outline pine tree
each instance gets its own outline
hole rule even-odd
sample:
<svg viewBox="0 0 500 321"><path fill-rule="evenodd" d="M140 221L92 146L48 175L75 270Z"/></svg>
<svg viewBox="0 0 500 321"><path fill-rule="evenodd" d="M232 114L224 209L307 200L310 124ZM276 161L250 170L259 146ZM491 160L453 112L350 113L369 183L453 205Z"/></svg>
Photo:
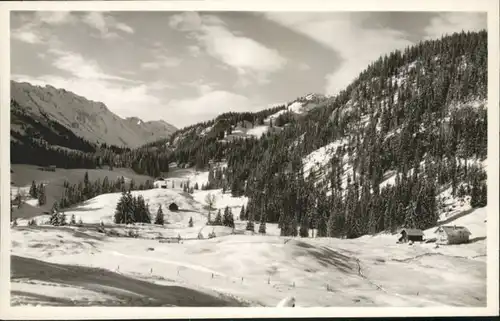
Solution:
<svg viewBox="0 0 500 321"><path fill-rule="evenodd" d="M159 225L164 225L164 215L162 210L162 206L160 205L158 209L154 223L154 224Z"/></svg>
<svg viewBox="0 0 500 321"><path fill-rule="evenodd" d="M40 184L39 188L38 189L38 202L39 206L42 206L46 204L46 199L45 188L43 184Z"/></svg>
<svg viewBox="0 0 500 321"><path fill-rule="evenodd" d="M76 225L76 219L74 214L72 214L71 217L70 221L70 225Z"/></svg>
<svg viewBox="0 0 500 321"><path fill-rule="evenodd" d="M309 224L308 219L306 215L303 215L301 222L300 229L299 228L299 233L300 237L309 237Z"/></svg>
<svg viewBox="0 0 500 321"><path fill-rule="evenodd" d="M126 224L126 212L125 214L126 208L125 209L126 203L126 197L125 193L122 193L122 195L118 202L116 206L114 217L114 220L115 224Z"/></svg>
<svg viewBox="0 0 500 321"><path fill-rule="evenodd" d="M29 194L32 198L37 199L38 197L38 191L37 186L34 180L33 179L29 192Z"/></svg>
<svg viewBox="0 0 500 321"><path fill-rule="evenodd" d="M59 213L55 210L53 210L50 219L50 224L54 226L59 226L60 224L60 217Z"/></svg>
<svg viewBox="0 0 500 321"><path fill-rule="evenodd" d="M89 172L85 172L83 184L84 184L83 195L86 198L84 199L88 199L91 198L90 184L88 173Z"/></svg>
<svg viewBox="0 0 500 321"><path fill-rule="evenodd" d="M245 219L245 207L246 206L242 205L239 216L240 221L246 220Z"/></svg>
<svg viewBox="0 0 500 321"><path fill-rule="evenodd" d="M231 209L229 209L229 219L228 224L229 224L228 226L234 229L235 227L234 217L233 213Z"/></svg>
<svg viewBox="0 0 500 321"><path fill-rule="evenodd" d="M193 227L194 223L193 224L193 219L191 216L189 222L189 227Z"/></svg>
<svg viewBox="0 0 500 321"><path fill-rule="evenodd" d="M222 221L222 225L225 226L231 226L231 219L230 215L229 208L227 205L224 210L223 218Z"/></svg>
<svg viewBox="0 0 500 321"><path fill-rule="evenodd" d="M483 207L487 206L487 186L485 182L480 183L480 187L479 192L480 190L478 201L478 207Z"/></svg>
<svg viewBox="0 0 500 321"><path fill-rule="evenodd" d="M222 225L222 217L220 209L219 209L217 213L216 217L214 221L214 225Z"/></svg>
<svg viewBox="0 0 500 321"><path fill-rule="evenodd" d="M60 212L59 221L59 225L63 226L66 225L67 225L67 218L65 213L63 211L61 214Z"/></svg>

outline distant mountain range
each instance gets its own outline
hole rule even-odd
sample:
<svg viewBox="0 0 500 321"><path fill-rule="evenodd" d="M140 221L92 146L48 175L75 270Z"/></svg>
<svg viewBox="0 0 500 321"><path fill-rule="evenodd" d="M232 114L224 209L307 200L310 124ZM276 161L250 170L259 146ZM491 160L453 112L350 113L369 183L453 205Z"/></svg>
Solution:
<svg viewBox="0 0 500 321"><path fill-rule="evenodd" d="M44 87L32 85L28 83L11 81L11 133L14 132L13 138L25 135L38 136L43 140L47 133L53 131L58 127L56 135L61 135L60 125L78 137L95 144L102 144L133 148L168 137L177 130L174 126L163 121L151 121L145 122L138 118L134 117L123 119L113 113L101 102L92 101L68 91L47 85ZM44 134L40 133L41 127L45 127Z"/></svg>

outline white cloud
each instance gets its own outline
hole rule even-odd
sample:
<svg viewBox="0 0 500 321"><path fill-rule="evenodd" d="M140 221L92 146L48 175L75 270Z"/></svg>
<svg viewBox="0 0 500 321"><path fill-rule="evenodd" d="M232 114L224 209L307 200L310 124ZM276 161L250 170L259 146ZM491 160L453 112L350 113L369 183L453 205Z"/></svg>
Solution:
<svg viewBox="0 0 500 321"><path fill-rule="evenodd" d="M158 69L164 67L170 68L171 67L175 67L179 65L182 61L182 60L178 58L161 55L162 56L157 56L155 61L141 63L141 68L146 69Z"/></svg>
<svg viewBox="0 0 500 321"><path fill-rule="evenodd" d="M117 33L112 31L113 29L122 31L130 34L135 32L133 28L121 22L118 22L114 17L105 15L103 12L90 12L83 17L82 21L89 26L99 31L99 36L105 39L116 38L120 37Z"/></svg>
<svg viewBox="0 0 500 321"><path fill-rule="evenodd" d="M187 49L190 54L195 57L198 57L201 51L200 47L196 45L190 45L192 46L188 46Z"/></svg>
<svg viewBox="0 0 500 321"><path fill-rule="evenodd" d="M478 31L487 28L487 21L485 13L468 12L452 12L448 13L443 13L431 19L430 24L424 29L427 34L427 39L437 39L446 34L451 34L455 32L468 31Z"/></svg>
<svg viewBox="0 0 500 321"><path fill-rule="evenodd" d="M256 41L250 38L242 36L238 36L229 30L222 20L212 15L203 15L201 16L194 12L187 12L172 16L169 21L170 26L178 30L190 32L191 38L196 39L208 54L230 66L236 69L239 75L243 77L249 77L256 80L260 83L266 83L269 74L283 68L287 61L277 50L271 49Z"/></svg>
<svg viewBox="0 0 500 321"><path fill-rule="evenodd" d="M156 81L155 81L148 83L148 88L151 90L157 90L161 91L167 89L172 89L176 88L176 86L169 82L162 80L158 80Z"/></svg>
<svg viewBox="0 0 500 321"><path fill-rule="evenodd" d="M168 68L179 66L183 61L179 58L175 57L170 54L168 50L166 50L160 42L154 42L151 51L153 56L153 60L147 61L141 63L141 69L158 69L163 67Z"/></svg>
<svg viewBox="0 0 500 321"><path fill-rule="evenodd" d="M334 94L345 88L358 74L381 55L397 49L402 49L411 44L402 32L390 29L367 29L362 27L362 23L369 14L365 13L340 13L336 14L310 13L267 13L266 17L310 38L337 52L342 60L339 68L326 76L325 93Z"/></svg>
<svg viewBox="0 0 500 321"><path fill-rule="evenodd" d="M134 33L134 29L131 27L123 23L116 23L115 28L119 30L123 31L127 33L132 34Z"/></svg>
<svg viewBox="0 0 500 321"><path fill-rule="evenodd" d="M12 30L11 34L11 38L17 40L27 43L32 44L38 44L43 43L43 39L41 35L32 30L29 30L21 28L20 29Z"/></svg>
<svg viewBox="0 0 500 321"><path fill-rule="evenodd" d="M278 51L266 47L250 38L236 36L228 30L220 26L205 26L203 29L204 33L200 37L208 53L229 65L237 69L240 74L245 74L249 71L264 72L271 72L276 71L282 68L287 61L279 55Z"/></svg>
<svg viewBox="0 0 500 321"><path fill-rule="evenodd" d="M60 25L69 23L73 23L77 22L75 16L70 13L72 12L66 11L38 11L35 15L35 19L43 23L45 23L51 25Z"/></svg>
<svg viewBox="0 0 500 321"><path fill-rule="evenodd" d="M199 14L195 12L189 12L185 12L181 14L177 14L170 17L169 22L169 26L174 29L182 31L191 31L198 30L202 25L202 20Z"/></svg>
<svg viewBox="0 0 500 321"><path fill-rule="evenodd" d="M85 80L109 80L129 82L133 82L135 81L105 73L95 61L85 59L83 56L78 53L51 48L48 52L53 55L52 65L59 69L67 72L78 78Z"/></svg>

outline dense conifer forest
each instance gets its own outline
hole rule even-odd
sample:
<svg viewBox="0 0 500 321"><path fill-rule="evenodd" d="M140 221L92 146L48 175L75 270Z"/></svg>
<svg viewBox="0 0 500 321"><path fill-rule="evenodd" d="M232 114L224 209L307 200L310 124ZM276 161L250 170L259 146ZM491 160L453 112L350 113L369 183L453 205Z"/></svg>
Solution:
<svg viewBox="0 0 500 321"><path fill-rule="evenodd" d="M277 222L284 236L310 236L313 228L319 237L330 236L351 238L404 226L424 229L436 225L440 203L437 193L450 186L454 196L463 197L470 196L473 207L486 206L486 172L477 164L487 157L487 32L457 33L440 39L422 42L415 46L387 54L371 64L346 88L334 97L320 99L316 108L300 115L284 111L268 125L281 130L270 131L258 138L247 137L224 140L236 126L247 127L263 125L265 119L287 107L280 106L255 113L225 113L210 121L189 126L174 133L171 137L133 150L112 146L95 146L52 124L40 127L16 114L17 119L30 123L41 136L14 133L11 142L12 163L27 162L31 157L36 165L55 165L67 168L128 167L139 173L155 177L169 171L169 163L210 170L208 185L201 189L223 188L234 196L249 196L249 203L239 216L249 220L248 229L254 230L254 222L259 224L259 232L265 232L265 222ZM100 181L91 188L83 182L82 188L69 188L64 198L69 204L109 190ZM303 158L324 146L335 146L326 156L326 164L315 170L306 170ZM232 226L225 214L216 213L214 224ZM128 216L117 213L116 221L127 222ZM389 175L396 175L392 184L382 184ZM216 162L227 162L227 168L216 167ZM124 203L133 201L124 193Z"/></svg>

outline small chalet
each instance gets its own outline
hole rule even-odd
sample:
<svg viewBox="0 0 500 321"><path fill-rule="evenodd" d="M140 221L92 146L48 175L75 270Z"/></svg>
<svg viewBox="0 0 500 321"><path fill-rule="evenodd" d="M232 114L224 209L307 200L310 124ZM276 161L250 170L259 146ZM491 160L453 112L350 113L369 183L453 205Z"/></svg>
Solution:
<svg viewBox="0 0 500 321"><path fill-rule="evenodd" d="M411 241L415 242L417 241L422 243L423 239L424 234L422 230L418 229L413 229L405 228L400 231L401 236L399 239L400 242L407 242Z"/></svg>
<svg viewBox="0 0 500 321"><path fill-rule="evenodd" d="M179 210L179 208L177 204L175 203L171 203L169 206L169 210L171 211L175 211L174 212Z"/></svg>
<svg viewBox="0 0 500 321"><path fill-rule="evenodd" d="M167 181L166 181L163 179L159 179L154 182L154 187L157 188L161 188L166 189L167 187Z"/></svg>
<svg viewBox="0 0 500 321"><path fill-rule="evenodd" d="M469 243L469 237L471 233L466 227L462 226L441 226L434 231L437 236L437 243L444 244L454 244Z"/></svg>

